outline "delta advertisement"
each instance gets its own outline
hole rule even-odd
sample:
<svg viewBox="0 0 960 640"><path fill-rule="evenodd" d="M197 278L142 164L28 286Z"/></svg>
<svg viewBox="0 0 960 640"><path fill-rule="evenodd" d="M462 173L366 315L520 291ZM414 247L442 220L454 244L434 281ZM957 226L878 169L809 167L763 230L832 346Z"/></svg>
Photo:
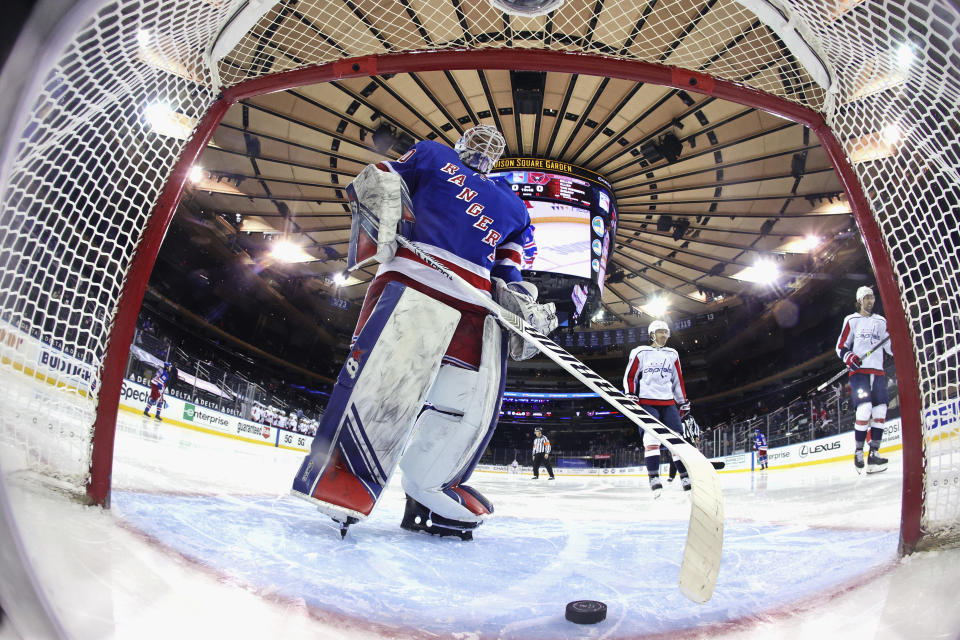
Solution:
<svg viewBox="0 0 960 640"><path fill-rule="evenodd" d="M314 438L306 435L275 427L241 419L171 396L165 396L166 406L161 413L164 423L199 431L221 435L248 442L308 452ZM120 406L128 411L142 414L149 396L149 387L125 379L121 392ZM150 413L150 417L144 420L154 420L155 407Z"/></svg>

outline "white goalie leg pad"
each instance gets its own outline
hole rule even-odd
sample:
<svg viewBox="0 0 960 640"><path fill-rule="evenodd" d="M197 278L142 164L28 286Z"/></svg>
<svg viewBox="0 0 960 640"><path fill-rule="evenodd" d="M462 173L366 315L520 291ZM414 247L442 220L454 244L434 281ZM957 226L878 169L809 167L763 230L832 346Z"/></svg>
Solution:
<svg viewBox="0 0 960 640"><path fill-rule="evenodd" d="M363 518L370 513L396 467L427 395L435 380L443 357L461 317L460 312L411 288L395 282L387 285L352 348L351 353L340 373L311 449L294 481L293 494L313 501L326 513L335 517Z"/></svg>
<svg viewBox="0 0 960 640"><path fill-rule="evenodd" d="M446 518L466 522L480 522L493 508L476 490L459 488L459 482L471 472L481 448L486 446L499 411L505 364L504 341L500 327L492 317L487 317L484 323L481 363L478 372L446 365L441 370L427 400L432 407L423 412L417 422L413 435L400 463L403 488L407 494L432 511Z"/></svg>

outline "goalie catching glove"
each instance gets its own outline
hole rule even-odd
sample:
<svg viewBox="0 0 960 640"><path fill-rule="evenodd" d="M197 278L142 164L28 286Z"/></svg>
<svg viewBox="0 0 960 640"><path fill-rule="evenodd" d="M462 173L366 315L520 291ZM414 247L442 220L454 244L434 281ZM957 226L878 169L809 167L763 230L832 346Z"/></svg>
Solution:
<svg viewBox="0 0 960 640"><path fill-rule="evenodd" d="M537 303L538 290L534 284L522 281L508 282L494 277L494 295L495 301L507 310L519 316L537 331L545 335L551 333L558 325L554 303L541 304ZM516 333L510 333L509 352L511 358L518 361L528 359L540 352L536 347L528 343Z"/></svg>

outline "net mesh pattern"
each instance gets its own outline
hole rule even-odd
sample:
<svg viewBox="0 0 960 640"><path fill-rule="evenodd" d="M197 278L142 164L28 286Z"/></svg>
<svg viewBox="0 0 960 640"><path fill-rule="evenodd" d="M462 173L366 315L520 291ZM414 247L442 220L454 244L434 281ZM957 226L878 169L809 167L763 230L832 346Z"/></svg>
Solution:
<svg viewBox="0 0 960 640"><path fill-rule="evenodd" d="M828 123L847 151L880 228L895 271L914 344L925 427L925 464L922 526L929 537L955 541L960 533L960 413L958 409L958 330L960 326L960 300L957 295L960 269L960 86L945 78L955 77L960 66L960 15L945 3L865 3L838 17L828 3L806 2L794 8L812 30L836 70L839 85L834 109L828 115Z"/></svg>
<svg viewBox="0 0 960 640"><path fill-rule="evenodd" d="M958 213L960 182L960 130L958 83L945 81L960 69L960 20L948 1L793 0L788 8L803 27L815 52L828 62L835 82L829 91L817 84L780 37L735 0L570 0L551 14L533 18L508 17L482 0L283 0L268 10L218 63L214 74L224 86L283 71L364 55L448 49L520 48L591 53L616 59L645 61L695 70L793 101L821 112L847 152L880 227L893 264L911 332L926 419L924 528L933 535L955 536L960 518L960 410L957 405ZM211 0L148 2L130 0L107 5L78 33L49 75L24 127L0 208L3 254L0 260L0 310L7 335L0 347L5 376L16 369L38 371L63 389L65 407L91 419L95 402L87 390L94 386L124 273L160 189L183 146L183 140L153 131L143 118L144 109L160 99L190 127L216 97L202 54L239 3ZM90 380L41 368L44 350L68 355L90 366ZM17 341L32 337L40 341L34 353ZM4 433L18 428L5 418ZM34 443L49 442L42 429Z"/></svg>
<svg viewBox="0 0 960 640"><path fill-rule="evenodd" d="M166 2L149 4L130 2L107 5L74 36L44 79L39 97L30 107L25 124L20 130L14 159L8 173L0 213L0 329L4 337L0 346L2 435L20 444L29 457L28 467L35 466L79 489L87 482L100 367L126 272L152 208L186 140L157 133L148 119L163 120L168 127L183 126L183 136L214 99L202 61L204 47L223 19L227 7L204 3ZM39 403L20 381L25 375L59 389L52 402Z"/></svg>
<svg viewBox="0 0 960 640"><path fill-rule="evenodd" d="M624 59L654 62L698 71L729 80L743 82L771 94L819 107L825 98L825 91L815 84L776 35L734 0L605 1L567 0L556 12L533 18L510 16L492 8L487 2L386 0L338 1L311 0L294 3L278 2L219 64L219 73L226 86L254 77L350 57L411 51L462 48L526 48L591 53Z"/></svg>

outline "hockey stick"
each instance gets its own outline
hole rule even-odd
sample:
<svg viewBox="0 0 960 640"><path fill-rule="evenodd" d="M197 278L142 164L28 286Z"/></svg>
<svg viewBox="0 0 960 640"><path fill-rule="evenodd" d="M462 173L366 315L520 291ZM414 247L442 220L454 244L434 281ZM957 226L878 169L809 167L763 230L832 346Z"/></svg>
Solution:
<svg viewBox="0 0 960 640"><path fill-rule="evenodd" d="M680 571L679 586L682 593L693 602L703 603L709 600L715 588L721 562L724 522L723 498L718 476L713 466L695 447L647 413L638 404L547 337L530 326L520 317L508 311L476 289L433 257L399 234L396 238L400 245L411 251L421 260L469 293L477 304L487 309L501 324L520 336L565 370L598 394L682 461L691 479L692 489L692 506L687 538Z"/></svg>
<svg viewBox="0 0 960 640"><path fill-rule="evenodd" d="M846 367L828 380L820 385L816 389L817 392L821 391L828 386L839 379L850 371L850 370ZM874 346L860 358L861 360L865 359L871 355L890 340L890 336L889 335Z"/></svg>

